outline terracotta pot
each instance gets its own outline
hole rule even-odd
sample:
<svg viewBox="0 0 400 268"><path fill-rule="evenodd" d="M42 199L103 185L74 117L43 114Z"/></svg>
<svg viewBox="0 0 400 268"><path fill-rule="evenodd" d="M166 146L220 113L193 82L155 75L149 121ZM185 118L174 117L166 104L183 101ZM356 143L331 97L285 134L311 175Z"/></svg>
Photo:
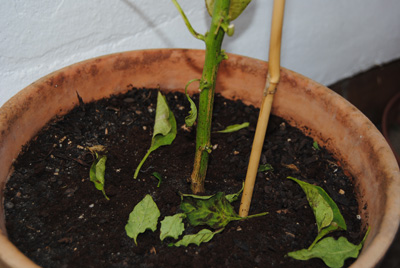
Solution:
<svg viewBox="0 0 400 268"><path fill-rule="evenodd" d="M273 113L284 118L291 124L301 129L333 153L341 162L344 168L354 176L358 194L360 208L367 206L367 210L362 210L362 224L370 226L371 230L360 257L351 267L374 267L380 262L395 236L400 220L400 174L395 158L384 138L369 120L354 107L338 95L325 87L305 77L283 68L273 108ZM177 90L182 91L187 81L201 76L202 66L204 59L204 51L197 50L164 49L127 52L105 56L89 60L61 69L35 82L20 92L5 104L0 111L0 196L2 200L6 182L12 171L12 164L23 146L54 116L64 114L77 105L76 91L87 102L106 97L112 94L126 92L131 84L136 87L160 88L165 91ZM223 62L218 80L217 89L224 97L235 99L239 98L248 104L259 106L267 70L267 63L262 61L235 55L229 55L229 60ZM0 267L38 267L23 255L7 240L6 235L3 206L0 206ZM189 89L195 91L195 85Z"/></svg>
<svg viewBox="0 0 400 268"><path fill-rule="evenodd" d="M400 126L400 92L393 96L388 103L385 108L382 118L382 132L388 143L392 149L394 153L398 163L400 166L400 147L399 140L395 141L395 137L400 138L399 134L398 134Z"/></svg>

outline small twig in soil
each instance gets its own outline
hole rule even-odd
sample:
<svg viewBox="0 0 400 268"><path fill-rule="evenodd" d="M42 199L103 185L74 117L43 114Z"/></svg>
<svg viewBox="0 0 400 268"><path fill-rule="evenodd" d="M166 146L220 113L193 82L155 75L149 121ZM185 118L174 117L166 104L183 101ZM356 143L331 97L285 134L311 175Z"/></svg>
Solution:
<svg viewBox="0 0 400 268"><path fill-rule="evenodd" d="M143 102L150 98L152 92L150 90L148 94L143 100Z"/></svg>

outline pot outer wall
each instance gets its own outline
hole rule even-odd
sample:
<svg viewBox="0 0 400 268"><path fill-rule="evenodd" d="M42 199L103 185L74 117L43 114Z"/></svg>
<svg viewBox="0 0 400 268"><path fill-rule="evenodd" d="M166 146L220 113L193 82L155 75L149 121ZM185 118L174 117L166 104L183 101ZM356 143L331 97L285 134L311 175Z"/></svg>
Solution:
<svg viewBox="0 0 400 268"><path fill-rule="evenodd" d="M2 203L0 207L0 267L38 267L15 248L6 237L4 213L4 191L5 185L12 171L12 164L25 144L50 120L56 115L64 115L78 104L77 91L85 103L128 91L131 87L142 88L159 88L165 92L177 90L183 92L186 84L189 80L201 77L204 55L204 50L172 49L123 52L99 57L75 64L52 73L31 84L3 105L0 111L0 196ZM353 106L337 94L325 87L295 72L282 68L280 81L275 97L272 112L300 129L330 151L355 178L354 184L357 189L363 226L370 226L371 230L359 257L352 267L377 267L394 238L400 221L400 172L394 156L384 138L370 121ZM229 59L221 63L216 90L225 97L232 99L240 99L245 103L260 107L267 70L267 62L231 54ZM198 84L192 83L189 88L190 93L196 92Z"/></svg>
<svg viewBox="0 0 400 268"><path fill-rule="evenodd" d="M395 125L399 126L400 124L400 92L393 96L393 97L388 103L384 110L384 112L382 118L382 132L388 143L392 149L394 153L398 163L400 166L400 152L398 148L399 147L394 145L396 141L395 140L391 140L391 127Z"/></svg>

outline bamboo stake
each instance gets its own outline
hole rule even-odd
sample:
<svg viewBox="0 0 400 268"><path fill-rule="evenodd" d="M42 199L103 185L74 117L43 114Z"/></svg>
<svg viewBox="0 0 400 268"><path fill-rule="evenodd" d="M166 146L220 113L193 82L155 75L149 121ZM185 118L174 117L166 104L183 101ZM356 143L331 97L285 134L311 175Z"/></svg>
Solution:
<svg viewBox="0 0 400 268"><path fill-rule="evenodd" d="M259 165L259 162L267 128L272 105L273 100L277 85L280 79L280 60L281 40L285 0L274 0L271 30L269 57L269 68L266 83L264 89L262 102L253 143L243 192L239 212L240 217L246 217L248 214L252 197L256 177Z"/></svg>

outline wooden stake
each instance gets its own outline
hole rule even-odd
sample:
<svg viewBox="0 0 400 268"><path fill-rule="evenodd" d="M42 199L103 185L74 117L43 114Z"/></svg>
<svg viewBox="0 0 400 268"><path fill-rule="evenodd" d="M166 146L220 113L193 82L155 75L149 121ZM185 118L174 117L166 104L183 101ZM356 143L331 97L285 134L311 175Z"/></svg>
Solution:
<svg viewBox="0 0 400 268"><path fill-rule="evenodd" d="M248 216L256 177L258 170L259 162L267 128L273 100L277 85L280 79L280 60L281 40L285 0L274 0L271 30L269 57L269 67L266 84L265 84L262 102L253 143L243 192L239 211L239 215L242 217Z"/></svg>

